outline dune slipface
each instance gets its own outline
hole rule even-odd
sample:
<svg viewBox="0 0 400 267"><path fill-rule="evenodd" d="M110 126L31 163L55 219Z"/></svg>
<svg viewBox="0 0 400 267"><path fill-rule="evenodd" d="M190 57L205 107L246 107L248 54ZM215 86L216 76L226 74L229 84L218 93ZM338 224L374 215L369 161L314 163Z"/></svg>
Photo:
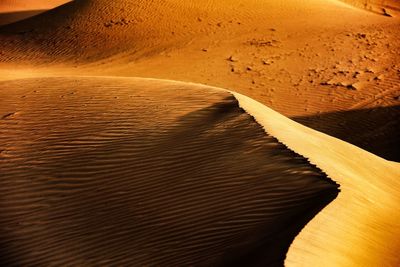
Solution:
<svg viewBox="0 0 400 267"><path fill-rule="evenodd" d="M109 265L146 266L282 266L289 244L304 225L338 194L338 186L316 167L266 133L254 119L240 108L235 97L226 91L179 83L140 79L72 78L44 78L0 82L0 150L0 231L1 263L8 266L82 265L87 266Z"/></svg>

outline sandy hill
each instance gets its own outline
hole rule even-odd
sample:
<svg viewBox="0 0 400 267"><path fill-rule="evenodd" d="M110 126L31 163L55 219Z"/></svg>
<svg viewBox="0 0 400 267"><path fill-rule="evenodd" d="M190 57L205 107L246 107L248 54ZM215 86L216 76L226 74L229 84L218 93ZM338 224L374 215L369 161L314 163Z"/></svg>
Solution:
<svg viewBox="0 0 400 267"><path fill-rule="evenodd" d="M223 89L181 82L134 78L38 78L0 82L1 145L0 218L1 261L7 265L106 265L221 266L281 266L285 260L286 266L394 266L398 265L399 233L400 164L384 160L359 148L296 123L250 98ZM314 215L314 220L301 229ZM287 253L289 244L296 238ZM316 215L330 201L329 205Z"/></svg>
<svg viewBox="0 0 400 267"><path fill-rule="evenodd" d="M5 79L42 75L95 75L152 77L195 82L229 88L249 96L302 123L329 134L334 135L388 159L400 160L398 132L400 128L400 122L386 119L399 116L399 79L400 67L398 63L400 26L398 19L381 16L351 7L338 1L309 0L305 1L252 1L236 0L212 1L127 1L84 0L70 3L34 18L1 28L0 78ZM348 121L360 122L348 125Z"/></svg>

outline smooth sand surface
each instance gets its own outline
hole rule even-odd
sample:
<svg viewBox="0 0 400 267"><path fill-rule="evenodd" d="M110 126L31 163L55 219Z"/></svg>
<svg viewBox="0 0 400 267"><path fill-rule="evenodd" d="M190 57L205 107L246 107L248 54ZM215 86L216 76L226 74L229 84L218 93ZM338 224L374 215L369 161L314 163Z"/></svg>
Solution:
<svg viewBox="0 0 400 267"><path fill-rule="evenodd" d="M289 245L302 227L321 209L336 197L339 187L316 167L269 135L242 109L234 96L228 91L197 85L153 80L113 78L50 78L0 82L0 117L1 159L0 171L3 177L0 181L0 240L2 264L6 266L88 265L167 266L282 266Z"/></svg>
<svg viewBox="0 0 400 267"><path fill-rule="evenodd" d="M400 161L399 140L397 133L400 129L398 119L389 126L386 118L400 115L395 107L399 105L400 69L399 61L400 47L400 35L399 18L382 16L356 8L339 1L305 0L272 1L240 0L208 1L203 2L170 0L166 1L86 0L70 3L27 21L1 28L0 79L11 79L34 76L93 75L150 77L195 82L232 89L257 100L285 115L294 118L301 118L301 123L341 138L387 159ZM369 119L366 109L372 112L377 109L382 110L367 126L347 125L347 121ZM322 114L324 120L318 120Z"/></svg>

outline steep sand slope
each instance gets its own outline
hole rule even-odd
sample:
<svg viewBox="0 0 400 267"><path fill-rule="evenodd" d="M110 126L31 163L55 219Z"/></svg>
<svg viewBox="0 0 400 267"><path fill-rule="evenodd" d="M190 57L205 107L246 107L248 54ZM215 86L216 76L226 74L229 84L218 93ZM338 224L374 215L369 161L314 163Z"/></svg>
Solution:
<svg viewBox="0 0 400 267"><path fill-rule="evenodd" d="M398 18L390 18L353 8L338 1L307 0L267 1L246 0L202 1L127 1L86 0L68 4L33 19L0 29L1 47L0 62L0 79L10 79L40 75L108 75L153 77L196 82L229 88L248 95L287 116L301 118L302 123L342 138L388 159L400 160L398 132L400 123L397 119L389 128L386 118L400 116L398 108L389 108L399 106L400 70L399 62L400 46L400 30ZM370 117L364 114L366 109L373 111L378 108L383 108L376 120L369 120L368 127L362 125L349 127L345 122L355 120L365 120ZM330 121L318 120L321 114Z"/></svg>
<svg viewBox="0 0 400 267"><path fill-rule="evenodd" d="M282 266L289 245L300 230L318 211L335 198L338 192L337 185L304 158L288 149L263 130L252 117L243 111L231 93L214 88L189 84L153 80L110 78L51 78L0 82L0 152L0 228L1 266L78 266L121 265L132 266Z"/></svg>

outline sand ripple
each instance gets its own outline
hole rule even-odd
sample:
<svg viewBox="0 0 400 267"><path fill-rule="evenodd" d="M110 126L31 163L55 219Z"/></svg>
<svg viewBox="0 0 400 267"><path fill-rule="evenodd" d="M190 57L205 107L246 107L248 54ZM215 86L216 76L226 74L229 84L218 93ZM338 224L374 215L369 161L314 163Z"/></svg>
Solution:
<svg viewBox="0 0 400 267"><path fill-rule="evenodd" d="M110 265L145 266L256 266L282 265L288 247L297 233L319 210L336 197L339 187L304 158L288 149L263 130L254 120L238 106L238 102L230 93L202 87L138 79L68 78L12 80L0 83L0 222L1 262L9 266L83 265L88 266Z"/></svg>

